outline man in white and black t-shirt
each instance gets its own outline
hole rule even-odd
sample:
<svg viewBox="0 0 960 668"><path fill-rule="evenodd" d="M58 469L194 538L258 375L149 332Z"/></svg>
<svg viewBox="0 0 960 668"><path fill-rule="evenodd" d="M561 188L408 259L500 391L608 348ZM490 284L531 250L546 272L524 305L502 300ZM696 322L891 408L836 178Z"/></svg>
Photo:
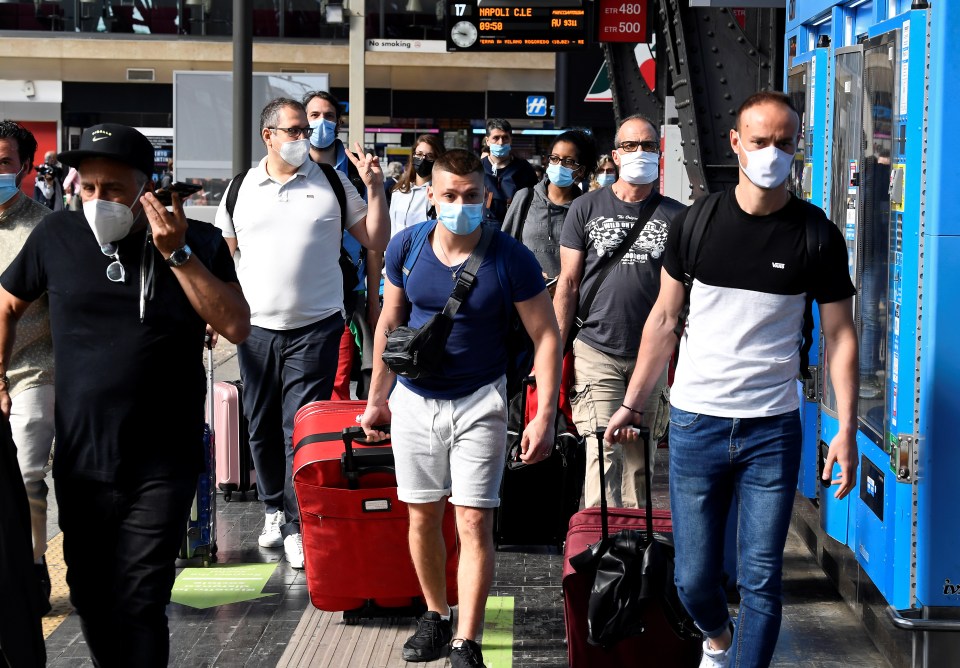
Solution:
<svg viewBox="0 0 960 668"><path fill-rule="evenodd" d="M671 223L686 207L655 192L659 168L660 143L656 127L642 115L623 119L617 133L613 158L619 167L620 179L610 187L584 194L572 202L560 236L561 269L554 304L563 342L569 339L576 314L588 308L582 327L572 342L576 378L571 396L574 420L580 433L590 437L624 403L623 396L634 367L642 328L659 291L663 253ZM611 506L642 507L645 499L643 457L638 446L605 443L606 497ZM597 447L587 447L587 471L585 481L585 505L598 506L600 497ZM656 422L660 390L665 387L666 375L662 372L657 391L652 394L643 424L650 427ZM643 227L618 262L617 252L637 224ZM589 305L585 305L602 272L614 262ZM645 209L647 204L655 208L650 215Z"/></svg>
<svg viewBox="0 0 960 668"><path fill-rule="evenodd" d="M800 370L804 323L810 320L812 300L817 300L838 406L840 432L830 443L825 476L839 463L836 498L846 496L856 483L857 338L852 318L853 287L848 274L845 244L839 229L826 220L821 210L791 195L785 184L796 147L800 119L787 96L765 91L749 97L741 107L729 139L741 165L737 188L720 195L696 254L689 306L671 398L670 447L670 488L676 556L676 578L681 599L706 637L701 667L768 666L774 652L782 616L782 558L799 471L801 435L796 379ZM644 328L636 369L623 402L630 407L641 405L676 345L675 327L685 302L680 239L683 227L696 219L692 212L671 231L664 260L660 294ZM726 518L733 497L738 500L738 586L742 602L734 631L720 577ZM606 438L632 441L636 434L620 428L634 423L635 415L623 407L611 418ZM808 251L807 220L821 230L819 250L813 258Z"/></svg>

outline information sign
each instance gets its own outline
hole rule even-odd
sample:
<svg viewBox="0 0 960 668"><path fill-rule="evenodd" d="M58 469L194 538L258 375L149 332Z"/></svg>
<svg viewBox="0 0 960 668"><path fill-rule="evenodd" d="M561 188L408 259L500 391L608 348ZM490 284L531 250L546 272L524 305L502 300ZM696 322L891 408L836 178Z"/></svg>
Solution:
<svg viewBox="0 0 960 668"><path fill-rule="evenodd" d="M535 2L520 0L446 0L447 51L555 51L585 49L588 42L588 22L583 0L554 0Z"/></svg>
<svg viewBox="0 0 960 668"><path fill-rule="evenodd" d="M622 0L598 0L598 42L621 42L638 43L647 41L647 0L638 0L633 2Z"/></svg>

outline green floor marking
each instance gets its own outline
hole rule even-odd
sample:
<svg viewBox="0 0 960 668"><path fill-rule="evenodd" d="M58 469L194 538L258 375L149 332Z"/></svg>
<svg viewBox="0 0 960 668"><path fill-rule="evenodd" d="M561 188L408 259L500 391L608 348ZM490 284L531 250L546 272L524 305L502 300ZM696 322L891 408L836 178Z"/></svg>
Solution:
<svg viewBox="0 0 960 668"><path fill-rule="evenodd" d="M263 588L276 568L278 562L251 564L213 564L204 568L186 568L177 576L172 592L171 601L180 604L201 609L276 595L262 593Z"/></svg>
<svg viewBox="0 0 960 668"><path fill-rule="evenodd" d="M511 668L513 663L514 621L514 597L510 596L498 597L494 596L488 598L486 605L482 641L482 649L485 665L489 668Z"/></svg>

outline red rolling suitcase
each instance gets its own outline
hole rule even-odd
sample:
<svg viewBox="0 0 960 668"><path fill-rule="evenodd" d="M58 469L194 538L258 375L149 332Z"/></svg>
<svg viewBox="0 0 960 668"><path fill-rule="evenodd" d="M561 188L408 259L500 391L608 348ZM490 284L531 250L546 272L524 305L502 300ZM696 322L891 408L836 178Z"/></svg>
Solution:
<svg viewBox="0 0 960 668"><path fill-rule="evenodd" d="M362 618L416 616L425 610L422 594L409 551L408 536L409 521L406 504L398 500L391 445L382 443L370 445L354 440L364 436L357 423L367 403L363 401L312 402L299 410L295 418L293 478L301 515L301 528L308 590L314 607L328 611L344 611L344 618L349 624ZM456 574L459 556L453 508L449 508L444 517L443 531L447 550L446 568L448 599L451 605L457 602Z"/></svg>
<svg viewBox="0 0 960 668"><path fill-rule="evenodd" d="M672 533L671 515L669 510L653 510L649 498L646 509L607 508L604 501L600 508L585 508L571 518L565 546L562 585L564 600L564 615L570 668L581 668L669 666L673 668L697 667L701 658L701 644L699 639L689 637L681 638L675 632L662 605L651 604L646 607L643 615L644 631L638 636L627 638L609 648L589 643L588 609L593 583L571 565L571 559L604 537L603 517L605 513L610 535L625 529L645 530L650 519L655 533L665 535ZM646 466L646 489L651 490L652 471ZM598 440L602 445L603 431L598 429ZM650 432L642 430L648 439ZM601 490L606 488L601 481Z"/></svg>
<svg viewBox="0 0 960 668"><path fill-rule="evenodd" d="M243 413L241 399L242 385L240 381L214 383L212 396L214 404L213 411L213 425L216 436L216 485L223 493L225 501L230 502L233 493L238 492L245 498L246 492L255 491L256 476L249 444L248 425Z"/></svg>

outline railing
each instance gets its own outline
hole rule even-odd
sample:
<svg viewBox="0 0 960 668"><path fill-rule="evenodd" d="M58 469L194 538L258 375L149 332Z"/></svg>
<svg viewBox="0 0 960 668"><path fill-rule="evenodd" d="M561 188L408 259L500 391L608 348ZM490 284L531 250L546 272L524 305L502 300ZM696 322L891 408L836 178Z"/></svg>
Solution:
<svg viewBox="0 0 960 668"><path fill-rule="evenodd" d="M20 1L0 0L0 31L39 31L160 35L232 36L232 0L98 0ZM335 20L343 14L332 13L328 22L328 8L342 7L341 3L327 0L254 0L252 14L253 36L268 38L305 38L327 40L347 40L348 24ZM444 40L443 0L408 0L404 3L368 0L366 10L366 37L421 40Z"/></svg>
<svg viewBox="0 0 960 668"><path fill-rule="evenodd" d="M231 36L233 27L231 0L64 0L60 2L12 2L0 0L0 31L48 31L72 33L104 33L156 35ZM349 34L346 23L328 23L320 3L315 0L255 0L252 12L253 37L278 38L298 38L328 40L346 40Z"/></svg>

